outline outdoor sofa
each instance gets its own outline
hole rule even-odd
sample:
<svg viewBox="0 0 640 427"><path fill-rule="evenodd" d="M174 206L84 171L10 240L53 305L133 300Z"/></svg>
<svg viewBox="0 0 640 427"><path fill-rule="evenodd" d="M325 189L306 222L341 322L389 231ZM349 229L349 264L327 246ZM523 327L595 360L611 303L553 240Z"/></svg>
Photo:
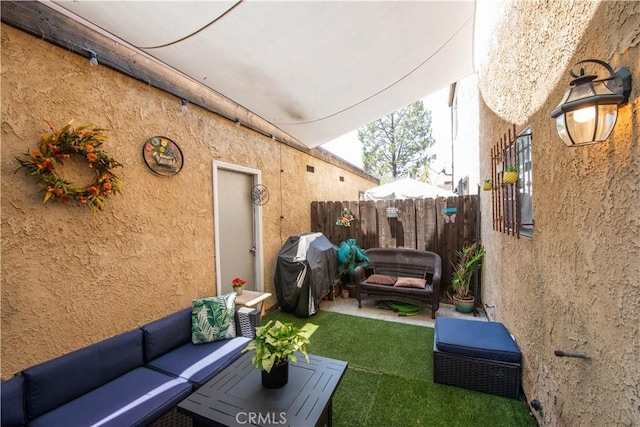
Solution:
<svg viewBox="0 0 640 427"><path fill-rule="evenodd" d="M434 252L405 248L374 248L364 251L370 261L368 265L357 267L355 271L356 297L361 308L363 299L386 300L407 303L431 309L431 317L435 319L435 314L439 307L440 293L440 286L442 271L442 261L440 256Z"/></svg>
<svg viewBox="0 0 640 427"><path fill-rule="evenodd" d="M2 384L0 389L2 402L1 425L5 427L29 426L33 427L114 426L146 426L173 409L177 404L239 357L242 350L253 336L260 321L258 310L239 309L235 311L236 337L197 345L192 343L192 308L186 308L139 328L123 333L26 369Z"/></svg>

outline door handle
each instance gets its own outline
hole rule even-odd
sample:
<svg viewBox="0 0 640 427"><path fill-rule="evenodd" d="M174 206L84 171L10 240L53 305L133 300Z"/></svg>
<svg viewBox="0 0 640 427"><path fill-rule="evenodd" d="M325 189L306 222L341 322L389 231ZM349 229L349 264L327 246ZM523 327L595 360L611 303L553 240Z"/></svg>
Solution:
<svg viewBox="0 0 640 427"><path fill-rule="evenodd" d="M255 255L256 251L256 247L254 246L252 246L249 250L249 252Z"/></svg>

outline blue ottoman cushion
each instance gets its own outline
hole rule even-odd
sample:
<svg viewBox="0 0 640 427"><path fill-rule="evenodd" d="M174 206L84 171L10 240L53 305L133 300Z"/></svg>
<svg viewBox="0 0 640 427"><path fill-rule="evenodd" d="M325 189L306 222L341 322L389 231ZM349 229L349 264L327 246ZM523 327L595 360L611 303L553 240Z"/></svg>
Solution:
<svg viewBox="0 0 640 427"><path fill-rule="evenodd" d="M520 363L522 355L517 345L504 325L498 322L489 322L450 318L437 318L435 324L435 345L439 351L471 357L507 362Z"/></svg>
<svg viewBox="0 0 640 427"><path fill-rule="evenodd" d="M171 377L157 371L143 367L139 367L122 376L99 387L29 422L29 427L44 427L101 426L105 427L138 426L146 425L176 405L192 392L192 384L181 378Z"/></svg>

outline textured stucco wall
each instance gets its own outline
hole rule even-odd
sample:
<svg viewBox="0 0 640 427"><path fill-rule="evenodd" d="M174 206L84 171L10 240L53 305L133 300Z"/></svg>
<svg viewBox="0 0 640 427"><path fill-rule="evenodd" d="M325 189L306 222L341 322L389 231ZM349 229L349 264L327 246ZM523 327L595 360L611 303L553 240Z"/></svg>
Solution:
<svg viewBox="0 0 640 427"><path fill-rule="evenodd" d="M181 111L180 99L101 66L90 68L88 60L2 24L2 87L1 206L2 266L2 378L6 378L21 369L135 327L191 304L191 299L215 294L214 231L212 185L212 159L262 170L262 182L270 189L271 200L263 208L264 289L271 292L276 255L287 236L310 230L310 203L315 200L357 200L358 193L377 184L335 166L234 124L196 106ZM124 181L123 196L110 197L103 211L92 219L88 208L44 203L33 179L20 172L14 174L17 164L13 157L37 146L40 134L49 130L43 120L50 119L58 128L75 118L75 124L91 123L110 129L104 150L126 166L118 171ZM145 167L141 155L142 142L154 135L165 135L178 143L186 160L180 174L169 178L155 176ZM314 166L315 174L306 172L306 165Z"/></svg>
<svg viewBox="0 0 640 427"><path fill-rule="evenodd" d="M486 63L504 65L498 72L498 66L481 71L480 146L481 177L490 174L490 148L514 122L519 130L530 124L533 135L533 202L535 231L532 239L508 236L492 229L491 194L482 191L482 238L488 252L483 271L483 299L493 319L505 323L516 338L524 354L524 389L528 399L540 399L543 409L537 416L542 426L635 426L640 425L640 222L640 99L640 2L517 2L517 7L511 7ZM628 66L635 81L629 104L621 108L614 134L605 143L570 149L562 143L549 116L569 86L568 67L588 57L605 60L615 67ZM554 350L585 353L591 360L554 357ZM521 80L505 84L505 77L516 73L533 76L536 81ZM513 51L513 39L528 49ZM561 65L562 76L556 83L558 60ZM547 78L552 85L546 88L538 80ZM547 52L561 52L567 57L562 59ZM585 11L591 20L582 22Z"/></svg>

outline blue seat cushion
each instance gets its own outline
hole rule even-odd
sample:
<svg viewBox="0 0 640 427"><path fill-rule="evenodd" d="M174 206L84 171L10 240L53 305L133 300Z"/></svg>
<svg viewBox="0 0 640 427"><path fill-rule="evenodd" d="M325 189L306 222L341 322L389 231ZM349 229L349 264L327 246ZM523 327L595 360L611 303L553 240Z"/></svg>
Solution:
<svg viewBox="0 0 640 427"><path fill-rule="evenodd" d="M221 340L208 343L195 345L190 342L179 347L149 362L146 366L168 374L177 376L193 382L196 386L201 386L240 356L242 350L250 340L244 337L237 337L231 339Z"/></svg>
<svg viewBox="0 0 640 427"><path fill-rule="evenodd" d="M84 394L134 369L143 365L143 347L142 332L139 328L135 330L118 335L26 369L22 372L26 381L27 414L30 419L35 418Z"/></svg>
<svg viewBox="0 0 640 427"><path fill-rule="evenodd" d="M1 418L0 425L3 427L17 427L26 424L26 416L24 402L24 376L18 375L6 381L2 381L0 386L1 402Z"/></svg>
<svg viewBox="0 0 640 427"><path fill-rule="evenodd" d="M435 324L435 345L438 351L477 358L516 363L521 363L521 352L506 328L502 323L449 318L437 318Z"/></svg>
<svg viewBox="0 0 640 427"><path fill-rule="evenodd" d="M192 322L192 308L189 307L150 323L142 327L144 334L144 340L145 362L148 362L188 342L191 342Z"/></svg>
<svg viewBox="0 0 640 427"><path fill-rule="evenodd" d="M192 392L193 385L184 379L169 376L157 371L144 367L140 367L107 383L100 387L61 406L29 422L29 427L63 427L110 426L114 427L146 425L168 411Z"/></svg>

